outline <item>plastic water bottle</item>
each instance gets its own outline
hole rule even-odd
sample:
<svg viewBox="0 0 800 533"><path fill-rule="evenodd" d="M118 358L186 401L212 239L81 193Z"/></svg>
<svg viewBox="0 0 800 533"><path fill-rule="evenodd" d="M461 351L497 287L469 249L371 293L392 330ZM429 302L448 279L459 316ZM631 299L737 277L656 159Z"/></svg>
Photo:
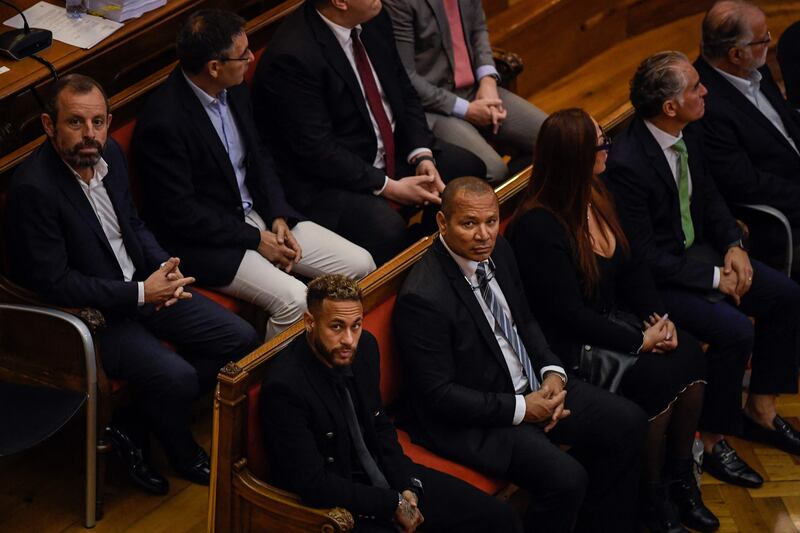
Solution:
<svg viewBox="0 0 800 533"><path fill-rule="evenodd" d="M698 437L696 437L692 447L693 467L693 471L698 487L700 486L702 474L702 467L704 448L702 440Z"/></svg>
<svg viewBox="0 0 800 533"><path fill-rule="evenodd" d="M84 0L65 0L66 8L66 12L68 17L74 19L80 19L87 11L86 4L85 6Z"/></svg>

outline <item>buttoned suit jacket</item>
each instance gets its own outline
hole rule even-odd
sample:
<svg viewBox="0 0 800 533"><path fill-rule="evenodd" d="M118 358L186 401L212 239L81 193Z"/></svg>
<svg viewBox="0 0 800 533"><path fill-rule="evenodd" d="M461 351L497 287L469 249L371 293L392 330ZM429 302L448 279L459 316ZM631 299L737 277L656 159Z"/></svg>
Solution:
<svg viewBox="0 0 800 533"><path fill-rule="evenodd" d="M450 115L456 102L455 77L455 67L451 33L443 0L385 0L385 5L391 16L398 51L411 81L418 94L426 111ZM485 14L480 0L458 0L463 30L473 73L481 66L495 66L487 28Z"/></svg>
<svg viewBox="0 0 800 533"><path fill-rule="evenodd" d="M209 286L227 285L234 278L246 250L256 250L260 242L260 231L245 222L240 192L232 164L226 150L205 110L177 66L163 85L149 99L138 117L132 144L134 165L142 185L144 217L165 246L182 260L182 272L197 278L198 283ZM227 89L227 103L237 124L246 152L246 185L253 198L254 209L270 226L275 217L283 217L292 225L303 218L286 200L270 154L261 142L253 120L248 88L242 84Z"/></svg>
<svg viewBox="0 0 800 533"><path fill-rule="evenodd" d="M446 456L473 466L491 475L503 475L507 470L512 452L512 442L507 432L497 432L496 428L511 427L516 405L515 393L509 370L494 333L469 283L442 243L437 239L425 255L412 269L399 292L393 316L395 336L409 374L410 402L414 419L409 430L414 439ZM492 259L496 267L495 277L506 299L517 330L533 363L534 370L540 377L542 367L550 365L564 366L550 348L528 306L512 250L504 238L498 237Z"/></svg>
<svg viewBox="0 0 800 533"><path fill-rule="evenodd" d="M783 135L741 92L701 57L694 64L703 83L709 91L705 99L705 116L699 121L704 133L705 154L719 190L729 202L765 204L778 208L788 217L794 227L800 226L800 156ZM767 65L758 70L762 76L760 90L778 113L790 137L800 148L800 116L784 99Z"/></svg>
<svg viewBox="0 0 800 533"><path fill-rule="evenodd" d="M289 200L302 210L313 203L316 211L313 218L324 226L334 227L340 211L347 208L336 192L346 190L370 194L384 186L386 172L373 166L377 150L377 139L357 76L335 36L316 11L312 2L308 1L284 21L259 62L253 82L253 99L257 122L262 134L272 146ZM394 44L390 17L383 9L377 16L362 25L360 37L385 94L396 124L394 135L396 162L403 161L412 150L422 147L434 148L434 138L427 125L422 107L399 58Z"/></svg>
<svg viewBox="0 0 800 533"><path fill-rule="evenodd" d="M617 209L635 254L639 254L650 268L657 283L709 290L713 287L714 264L699 255L686 252L682 227L678 188L663 151L640 117L636 116L625 130L615 138L608 160L604 179L615 197ZM682 131L688 154L688 163L692 185L690 209L696 241L691 248L707 247L717 254L722 254L728 245L741 238L742 234L722 197L717 190L705 160L701 134L696 124L691 124Z"/></svg>
<svg viewBox="0 0 800 533"><path fill-rule="evenodd" d="M342 506L357 514L391 519L398 503L397 493L411 487L412 463L404 454L398 442L396 432L383 407L379 388L380 360L377 342L369 332L363 331L352 366L354 387L357 397L354 403L361 410L359 418L362 423L364 440L392 489L384 489L352 481L354 455L343 406L327 369L314 355L304 334L294 340L275 359L262 386L260 401L261 422L274 484L297 493L308 504L320 507Z"/></svg>
<svg viewBox="0 0 800 533"><path fill-rule="evenodd" d="M5 228L10 275L13 280L41 295L47 301L62 306L95 307L109 315L132 315L137 311L138 291L137 280L142 281L160 266L169 256L138 216L130 195L127 167L122 151L113 139L108 139L103 155L109 170L102 182L117 216L124 244L135 268L134 280L126 282L121 269L98 218L75 176L56 151L50 141L43 142L14 173L7 198Z"/></svg>

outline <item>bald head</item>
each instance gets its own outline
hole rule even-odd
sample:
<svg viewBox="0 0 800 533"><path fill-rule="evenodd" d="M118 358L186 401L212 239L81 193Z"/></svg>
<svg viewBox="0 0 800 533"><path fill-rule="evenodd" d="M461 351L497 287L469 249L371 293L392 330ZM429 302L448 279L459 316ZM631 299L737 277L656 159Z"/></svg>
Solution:
<svg viewBox="0 0 800 533"><path fill-rule="evenodd" d="M726 60L731 49L746 47L755 37L754 26L766 19L760 8L748 2L737 0L724 0L715 3L705 15L702 25L702 41L701 45L703 57L710 63L715 63Z"/></svg>
<svg viewBox="0 0 800 533"><path fill-rule="evenodd" d="M476 177L469 176L457 178L449 182L445 188L441 196L441 205L440 209L443 213L446 219L450 218L460 195L465 194L481 196L490 194L494 196L496 201L496 195L493 188L486 181Z"/></svg>

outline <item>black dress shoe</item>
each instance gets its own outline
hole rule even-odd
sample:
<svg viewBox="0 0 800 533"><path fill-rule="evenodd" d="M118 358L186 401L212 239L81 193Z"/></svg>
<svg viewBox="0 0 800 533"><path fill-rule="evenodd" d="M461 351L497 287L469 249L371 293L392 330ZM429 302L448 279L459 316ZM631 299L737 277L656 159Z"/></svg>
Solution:
<svg viewBox="0 0 800 533"><path fill-rule="evenodd" d="M753 421L748 416L743 416L744 420L744 428L743 437L748 440L763 442L771 445L788 453L800 455L800 433L796 430L787 422L777 414L773 420L774 430L767 429Z"/></svg>
<svg viewBox="0 0 800 533"><path fill-rule="evenodd" d="M649 483L645 489L645 496L642 511L642 520L651 533L690 533L681 524L676 508L669 499L668 491L666 485L662 483Z"/></svg>
<svg viewBox="0 0 800 533"><path fill-rule="evenodd" d="M691 471L687 471L683 476L670 482L670 494L672 500L678 508L681 523L690 528L705 533L716 531L720 526L719 520L703 503L700 490Z"/></svg>
<svg viewBox="0 0 800 533"><path fill-rule="evenodd" d="M711 474L716 478L722 481L735 485L751 488L759 488L763 483L763 478L740 458L734 449L729 446L725 439L721 439L713 448L711 453L705 453L703 461L703 469Z"/></svg>
<svg viewBox="0 0 800 533"><path fill-rule="evenodd" d="M158 495L166 495L169 490L168 480L155 471L144 459L141 448L137 446L125 431L119 427L113 425L106 428L107 433L112 442L117 455L124 461L127 467L129 476L134 483L148 492Z"/></svg>
<svg viewBox="0 0 800 533"><path fill-rule="evenodd" d="M188 461L180 465L176 465L175 468L179 475L194 483L208 486L210 483L210 461L209 457L203 449L198 446L194 456Z"/></svg>

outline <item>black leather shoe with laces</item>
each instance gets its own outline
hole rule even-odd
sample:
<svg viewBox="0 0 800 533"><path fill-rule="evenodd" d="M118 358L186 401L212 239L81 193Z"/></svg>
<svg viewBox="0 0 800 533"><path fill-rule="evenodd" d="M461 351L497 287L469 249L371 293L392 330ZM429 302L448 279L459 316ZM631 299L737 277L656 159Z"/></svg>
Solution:
<svg viewBox="0 0 800 533"><path fill-rule="evenodd" d="M666 485L662 483L651 483L646 486L645 493L644 504L642 510L642 520L651 533L690 533L681 524L677 510L670 500Z"/></svg>
<svg viewBox="0 0 800 533"><path fill-rule="evenodd" d="M210 481L210 461L209 457L203 449L198 446L194 456L190 460L183 464L174 466L180 476L194 483L202 485L209 485Z"/></svg>
<svg viewBox="0 0 800 533"><path fill-rule="evenodd" d="M116 453L127 466L129 476L134 483L148 492L158 495L166 495L169 490L168 480L162 476L151 467L144 458L142 450L121 427L110 425L106 430Z"/></svg>
<svg viewBox="0 0 800 533"><path fill-rule="evenodd" d="M703 503L701 494L691 470L670 482L670 493L673 503L677 506L681 523L690 528L705 533L716 531L720 526L719 520Z"/></svg>
<svg viewBox="0 0 800 533"><path fill-rule="evenodd" d="M763 483L763 478L740 458L734 449L730 447L726 440L722 439L713 446L711 453L705 453L703 461L703 469L719 480L735 485L751 488L759 488Z"/></svg>

